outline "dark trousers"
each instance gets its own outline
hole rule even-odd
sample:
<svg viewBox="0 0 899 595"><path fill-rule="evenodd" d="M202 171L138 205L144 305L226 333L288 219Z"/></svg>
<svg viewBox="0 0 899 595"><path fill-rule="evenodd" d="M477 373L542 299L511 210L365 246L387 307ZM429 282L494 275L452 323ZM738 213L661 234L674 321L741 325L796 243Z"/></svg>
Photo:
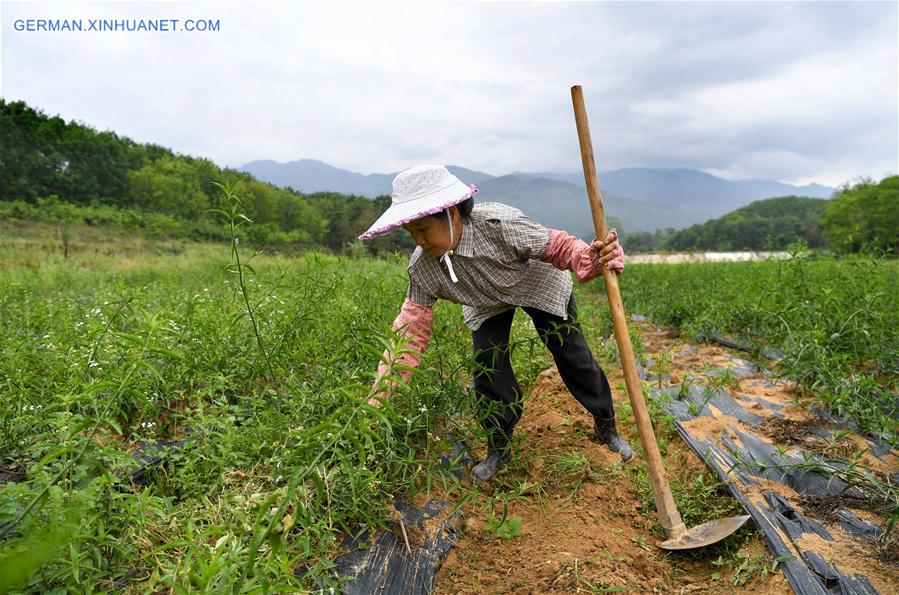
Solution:
<svg viewBox="0 0 899 595"><path fill-rule="evenodd" d="M474 375L474 389L478 398L482 426L487 430L490 445L496 448L505 448L523 411L522 392L512 370L508 345L515 308L487 319L473 335L473 344L477 368ZM562 379L573 396L594 416L609 418L614 416L611 391L608 380L589 349L579 323L576 322L577 309L573 294L567 305L568 320L535 308L522 308L532 319L538 335L553 357Z"/></svg>

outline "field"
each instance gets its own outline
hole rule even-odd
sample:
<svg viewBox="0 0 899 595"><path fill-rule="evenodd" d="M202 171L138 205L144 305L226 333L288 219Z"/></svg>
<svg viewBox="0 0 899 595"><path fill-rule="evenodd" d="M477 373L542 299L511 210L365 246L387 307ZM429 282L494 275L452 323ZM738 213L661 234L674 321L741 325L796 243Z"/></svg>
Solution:
<svg viewBox="0 0 899 595"><path fill-rule="evenodd" d="M405 255L384 260L340 258L324 254L270 255L235 246L138 239L89 227L73 228L69 258L64 258L53 227L4 224L0 252L0 322L4 336L0 366L0 554L0 588L37 592L90 592L120 588L137 592L288 591L337 582L330 570L342 536L363 526L387 528L387 507L396 494L418 495L432 491L462 499L487 528L494 506L513 497L460 482L435 463L460 438L483 444L466 386L471 367L470 338L458 306L441 302L435 307L435 333L420 369L386 408L364 406L380 355L391 342L390 325L406 293ZM625 307L694 341L725 333L757 348L772 346L785 353L779 369L812 399L897 444L897 384L899 377L899 312L896 262L804 256L781 262L629 266L621 280ZM681 561L666 560L657 588L665 591L687 573L695 580L721 580L726 588L765 580L774 564L759 548L759 537L747 529L732 543ZM736 509L724 490L695 461L674 487L679 503L694 524ZM525 391L548 381L543 372L552 365L524 316L515 316L513 364ZM601 339L612 330L600 283L576 287L588 338L607 369L615 368L614 349ZM645 493L646 473L617 469L610 459L590 461L593 479L621 482L636 499ZM136 474L142 445L148 440L187 441L161 468ZM549 459L561 476L577 477L578 449ZM659 532L650 506L637 508L649 535ZM514 493L531 499L540 486ZM624 429L635 439L623 405ZM633 330L639 356L645 341Z"/></svg>
<svg viewBox="0 0 899 595"><path fill-rule="evenodd" d="M886 434L895 448L899 443L899 269L897 262L858 257L841 259L798 253L790 260L735 263L708 263L685 266L649 265L631 268L632 273L622 285L623 299L631 311L639 311L658 323L670 326L695 339L707 339L717 334L733 334L743 343L758 350L768 345L783 352L784 359L779 362L784 377L796 382L839 415L856 419L862 431Z"/></svg>

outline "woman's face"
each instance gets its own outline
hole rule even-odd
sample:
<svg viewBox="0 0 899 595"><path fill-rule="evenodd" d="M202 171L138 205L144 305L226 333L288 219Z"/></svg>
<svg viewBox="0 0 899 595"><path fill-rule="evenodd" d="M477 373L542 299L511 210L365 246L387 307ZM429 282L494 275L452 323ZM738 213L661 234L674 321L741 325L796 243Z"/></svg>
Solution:
<svg viewBox="0 0 899 595"><path fill-rule="evenodd" d="M416 244L421 247L423 251L432 256L439 258L450 248L450 236L448 223L445 214L441 213L435 215L425 216L402 226L409 232ZM453 219L453 236L454 246L458 244L462 230L461 218L456 207L451 207L450 212Z"/></svg>

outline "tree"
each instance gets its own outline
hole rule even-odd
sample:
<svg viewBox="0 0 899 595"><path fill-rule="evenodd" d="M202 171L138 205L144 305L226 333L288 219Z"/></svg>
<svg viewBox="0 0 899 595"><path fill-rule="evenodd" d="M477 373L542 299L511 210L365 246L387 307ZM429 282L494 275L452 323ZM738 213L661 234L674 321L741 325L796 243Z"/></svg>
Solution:
<svg viewBox="0 0 899 595"><path fill-rule="evenodd" d="M894 255L899 254L899 176L893 176L884 179L878 184L869 179L863 179L853 185L846 185L840 188L833 199L829 201L821 222L822 231L835 249L848 252L856 252L864 250L873 250L884 251Z"/></svg>
<svg viewBox="0 0 899 595"><path fill-rule="evenodd" d="M665 241L665 247L674 250L748 250L781 249L800 239L808 241L811 247L823 246L823 239L811 230L818 230L826 200L812 198L789 196L759 200L720 217L676 232Z"/></svg>

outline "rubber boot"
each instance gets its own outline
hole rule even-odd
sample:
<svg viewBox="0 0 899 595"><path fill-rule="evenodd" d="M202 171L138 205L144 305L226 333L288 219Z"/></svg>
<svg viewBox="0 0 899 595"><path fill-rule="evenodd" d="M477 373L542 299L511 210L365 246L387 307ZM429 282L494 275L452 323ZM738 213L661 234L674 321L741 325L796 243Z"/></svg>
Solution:
<svg viewBox="0 0 899 595"><path fill-rule="evenodd" d="M472 467L472 473L475 478L482 481L486 481L492 478L509 460L511 456L509 449L500 450L493 447L488 447L488 453L487 458Z"/></svg>
<svg viewBox="0 0 899 595"><path fill-rule="evenodd" d="M610 451L614 453L619 453L624 463L630 462L634 456L632 449L624 439L618 434L615 423L615 417L604 419L598 417L594 417L595 422L594 427L597 438L600 443L607 445Z"/></svg>

